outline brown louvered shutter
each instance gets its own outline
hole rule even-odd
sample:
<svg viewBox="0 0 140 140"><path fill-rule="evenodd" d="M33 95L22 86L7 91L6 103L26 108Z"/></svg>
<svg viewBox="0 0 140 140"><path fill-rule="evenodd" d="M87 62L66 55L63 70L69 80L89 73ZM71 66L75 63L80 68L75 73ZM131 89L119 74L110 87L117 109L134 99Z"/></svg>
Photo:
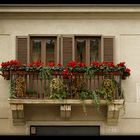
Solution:
<svg viewBox="0 0 140 140"><path fill-rule="evenodd" d="M17 43L17 47L16 58L18 60L22 63L25 64L27 64L27 45L28 37L21 37L17 36L16 39Z"/></svg>
<svg viewBox="0 0 140 140"><path fill-rule="evenodd" d="M62 48L61 46L62 50L62 52L61 50L62 54L63 58L62 56L62 62L64 66L70 61L73 60L73 45L74 45L73 41L73 37L64 37L63 35L62 40Z"/></svg>
<svg viewBox="0 0 140 140"><path fill-rule="evenodd" d="M60 63L61 63L61 36L57 36L57 42L56 55L56 60L57 64Z"/></svg>
<svg viewBox="0 0 140 140"><path fill-rule="evenodd" d="M114 37L104 37L103 40L103 51L104 49L103 56L103 61L110 61L111 62L112 61L113 63L114 57L113 59L114 55L113 57L114 42Z"/></svg>

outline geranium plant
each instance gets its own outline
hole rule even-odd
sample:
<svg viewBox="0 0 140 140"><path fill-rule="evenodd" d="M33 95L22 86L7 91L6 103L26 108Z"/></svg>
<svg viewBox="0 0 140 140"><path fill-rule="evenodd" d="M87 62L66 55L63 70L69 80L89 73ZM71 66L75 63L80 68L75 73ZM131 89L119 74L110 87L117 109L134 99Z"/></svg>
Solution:
<svg viewBox="0 0 140 140"><path fill-rule="evenodd" d="M16 60L9 60L11 61L2 62L1 65L1 71L15 70L16 70L21 66L21 62L20 62Z"/></svg>
<svg viewBox="0 0 140 140"><path fill-rule="evenodd" d="M117 64L118 70L122 72L123 73L122 76L123 81L124 80L128 77L130 76L130 72L131 70L130 69L126 67L125 62L119 62L121 63Z"/></svg>
<svg viewBox="0 0 140 140"><path fill-rule="evenodd" d="M28 64L27 65L25 70L28 71L38 71L42 68L43 64L41 61L33 61Z"/></svg>
<svg viewBox="0 0 140 140"><path fill-rule="evenodd" d="M47 66L49 70L57 71L61 71L64 70L64 66L60 63L59 62L56 66L54 61L49 61L51 62L48 62Z"/></svg>
<svg viewBox="0 0 140 140"><path fill-rule="evenodd" d="M10 70L16 70L21 67L21 63L19 61L15 60L9 60L11 61L2 62L1 65L0 71L2 71L2 74L1 75L5 78L3 79L9 80L10 78Z"/></svg>
<svg viewBox="0 0 140 140"><path fill-rule="evenodd" d="M98 72L103 72L107 73L114 72L120 72L122 75L122 79L126 79L129 75L130 77L130 69L126 67L125 62L121 62L115 65L113 62L105 62L107 61L100 62L96 61L92 61L90 66L86 66L84 62L78 62L73 60L68 62L66 66L63 66L63 65L59 63L60 64L55 64L54 61L52 61L48 62L47 66L43 66L43 63L40 61L33 61L26 65L24 65L18 61L16 60L9 60L11 61L2 62L1 65L1 69L0 69L2 72L9 71L23 70L28 71L35 71L44 72L49 71L53 74L58 74L58 72L64 76L67 77L71 78L74 75L76 75L80 73L84 73L93 75L97 73Z"/></svg>

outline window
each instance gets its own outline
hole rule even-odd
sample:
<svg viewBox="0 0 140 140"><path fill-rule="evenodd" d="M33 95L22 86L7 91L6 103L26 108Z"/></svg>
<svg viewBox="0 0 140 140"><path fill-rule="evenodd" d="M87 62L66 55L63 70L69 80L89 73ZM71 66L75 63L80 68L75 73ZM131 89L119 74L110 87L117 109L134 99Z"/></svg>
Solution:
<svg viewBox="0 0 140 140"><path fill-rule="evenodd" d="M97 36L93 37L95 36L91 37L75 37L75 53L76 57L75 57L76 59L75 60L79 62L84 62L88 65L93 61L100 61L101 59L101 37L95 37Z"/></svg>
<svg viewBox="0 0 140 140"><path fill-rule="evenodd" d="M86 58L86 53L85 55L86 49L86 40L84 39L76 39L76 46L75 44L76 50L75 49L76 55L76 61L81 62L85 62Z"/></svg>
<svg viewBox="0 0 140 140"><path fill-rule="evenodd" d="M90 65L91 61L113 61L113 53L114 41L114 37L110 36L91 36L67 35L61 35L57 36L56 35L52 36L27 36L21 37L23 36L18 36L17 39L17 59L24 63L27 63L31 61L35 61L37 60L42 61L45 65L50 61L54 61L56 64L61 63L64 65L66 65L68 61L72 60L81 61L85 62L88 65Z"/></svg>
<svg viewBox="0 0 140 140"><path fill-rule="evenodd" d="M56 53L57 41L57 37L38 37L40 38L35 37L31 37L30 40L30 61L40 61L44 63L44 65L46 65L49 63L47 62L54 61L55 63L56 59Z"/></svg>

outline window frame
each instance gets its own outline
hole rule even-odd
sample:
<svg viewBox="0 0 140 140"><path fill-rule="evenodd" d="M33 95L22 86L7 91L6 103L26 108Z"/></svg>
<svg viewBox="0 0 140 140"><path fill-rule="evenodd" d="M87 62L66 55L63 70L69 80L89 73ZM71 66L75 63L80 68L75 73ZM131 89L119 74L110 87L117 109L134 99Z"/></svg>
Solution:
<svg viewBox="0 0 140 140"><path fill-rule="evenodd" d="M46 64L46 57L47 59L46 54L46 41L44 41L48 38L49 39L50 38L54 38L55 40L54 56L54 62L57 63L58 63L59 53L56 52L60 52L59 51L58 36L56 35L29 35L29 60L28 58L29 62L33 61L32 58L32 40L37 39L41 40L41 63L42 61L45 66Z"/></svg>
<svg viewBox="0 0 140 140"><path fill-rule="evenodd" d="M86 44L85 49L86 53L85 54L85 61L86 65L90 65L91 61L90 63L90 38L100 38L100 43L98 51L99 55L98 58L99 56L99 61L103 60L103 55L102 50L103 46L102 42L103 44L102 39L102 35L78 35L80 34L74 36L75 38L75 47L74 45L75 49L75 53L74 51L75 55L74 53L76 59L76 39L82 39L82 38L86 40Z"/></svg>
<svg viewBox="0 0 140 140"><path fill-rule="evenodd" d="M60 54L62 54L61 49L62 51L62 37L65 36L72 37L74 41L72 48L72 60L73 60L77 59L75 57L75 49L74 51L75 47L75 38L80 37L84 37L82 38L89 37L87 38L92 37L100 37L101 39L100 44L101 42L100 47L100 61L104 61L104 39L107 38L112 38L113 40L114 41L112 46L113 46L113 62L114 60L114 52L115 42L114 38L115 40L115 36L104 36L100 34L28 34L30 35L25 36L27 37L27 63L29 63L31 59L30 52L30 40L33 36L33 38L36 37L42 38L45 37L45 38L50 37L56 37L56 53L57 51L56 55L56 59L55 60L57 64L60 63L64 62L63 61L62 55ZM86 56L88 60L88 57L90 57L89 55L91 54L87 53ZM85 63L89 65L90 64L90 60ZM16 36L20 38L25 37L24 36ZM89 47L88 49L90 49ZM89 51L90 53L90 50Z"/></svg>

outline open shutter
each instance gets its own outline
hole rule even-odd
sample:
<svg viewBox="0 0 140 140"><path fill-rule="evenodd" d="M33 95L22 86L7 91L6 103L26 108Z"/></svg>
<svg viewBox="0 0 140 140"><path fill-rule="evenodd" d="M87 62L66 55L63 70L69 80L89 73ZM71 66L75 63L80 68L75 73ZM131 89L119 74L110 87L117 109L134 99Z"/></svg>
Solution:
<svg viewBox="0 0 140 140"><path fill-rule="evenodd" d="M61 63L61 36L57 36L57 43L56 54L55 52L56 56L56 61L57 65L59 63Z"/></svg>
<svg viewBox="0 0 140 140"><path fill-rule="evenodd" d="M103 61L108 61L113 62L114 58L113 52L114 46L114 37L103 37L103 51L104 49L103 54Z"/></svg>
<svg viewBox="0 0 140 140"><path fill-rule="evenodd" d="M62 64L65 66L67 63L68 62L74 59L74 51L73 53L74 49L74 37L70 36L64 36L62 37L62 41L61 50L62 48L61 52L62 54L61 55L62 59L60 60L62 60Z"/></svg>
<svg viewBox="0 0 140 140"><path fill-rule="evenodd" d="M17 46L16 59L19 60L21 63L26 64L27 64L27 49L28 37L20 37L18 35L16 38L17 44L16 48Z"/></svg>

